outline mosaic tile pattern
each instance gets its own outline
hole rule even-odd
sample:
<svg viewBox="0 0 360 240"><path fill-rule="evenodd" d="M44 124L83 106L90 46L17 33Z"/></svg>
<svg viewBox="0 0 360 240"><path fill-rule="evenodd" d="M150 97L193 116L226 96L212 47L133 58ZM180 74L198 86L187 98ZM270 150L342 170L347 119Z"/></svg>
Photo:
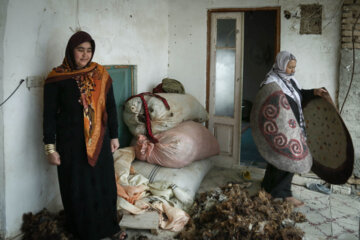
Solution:
<svg viewBox="0 0 360 240"><path fill-rule="evenodd" d="M293 196L305 202L305 206L298 208L298 211L306 215L308 222L297 224L305 233L304 240L330 240L334 239L343 240L359 240L359 234L360 202L360 197L350 196L338 194L333 194L327 195L309 190L303 187L292 185Z"/></svg>

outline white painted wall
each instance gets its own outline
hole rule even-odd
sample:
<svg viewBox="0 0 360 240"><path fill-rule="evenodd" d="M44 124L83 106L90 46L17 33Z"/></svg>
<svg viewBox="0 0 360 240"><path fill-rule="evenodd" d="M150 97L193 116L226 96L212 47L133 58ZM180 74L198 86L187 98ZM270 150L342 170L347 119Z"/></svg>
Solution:
<svg viewBox="0 0 360 240"><path fill-rule="evenodd" d="M5 216L5 180L4 147L4 132L3 115L3 111L0 106L0 239L3 239L5 234L5 225L6 221ZM0 99L3 99L3 75L4 53L4 35L6 19L7 11L8 0L3 0L5 1L0 1Z"/></svg>
<svg viewBox="0 0 360 240"><path fill-rule="evenodd" d="M168 39L168 4L166 0L155 0L151 1L141 0L79 0L78 5L76 0L10 0L7 7L7 14L4 38L4 43L0 45L4 48L3 81L3 88L4 96L8 96L15 88L21 79L35 75L46 76L52 67L60 65L63 59L67 42L73 32L69 28L75 29L80 25L82 29L89 32L96 41L96 52L93 60L102 64L129 64L137 66L138 92L147 91L158 83L167 75ZM6 103L2 109L4 113L4 124L0 126L0 134L4 126L4 158L5 171L5 199L0 198L0 217L4 205L6 218L6 238L18 234L22 221L22 214L30 211L36 212L45 207L55 210L60 206L56 168L47 164L43 151L42 136L42 124L43 88L33 88L29 90L23 84L10 100ZM0 155L0 167L2 159ZM2 66L0 60L0 71Z"/></svg>
<svg viewBox="0 0 360 240"><path fill-rule="evenodd" d="M137 92L149 91L166 76L172 77L181 81L189 93L197 97L201 103L205 103L206 91L206 39L207 9L216 8L280 6L284 9L299 14L298 3L323 3L323 35L298 35L299 19L295 18L288 20L281 16L281 49L293 52L298 58L297 78L305 88L325 86L330 90L332 97L335 94L339 54L340 24L340 4L338 0L304 0L300 1L274 0L139 0L60 0L10 0L7 5L5 32L0 29L0 43L3 50L3 65L0 51L0 74L3 78L0 87L0 96L8 96L17 85L20 79L34 75L46 75L51 69L62 62L67 41L76 27L80 26L92 35L97 44L94 60L102 64L137 64ZM22 220L22 214L29 211L36 212L45 207L56 209L59 205L59 195L55 168L47 164L43 153L42 134L42 88L28 89L22 86L3 108L4 124L0 124L0 133L4 138L4 144L0 146L0 167L4 162L5 195L0 195L0 222L2 209L5 205L6 236L10 237L18 233ZM4 190L2 184L0 168L0 190ZM4 160L2 163L1 152L4 148ZM4 16L2 11L0 19Z"/></svg>
<svg viewBox="0 0 360 240"><path fill-rule="evenodd" d="M246 8L276 6L281 6L281 50L286 50L292 52L298 59L296 76L303 88L313 88L325 86L329 90L332 97L335 101L335 93L337 88L338 68L340 40L341 11L342 1L336 0L295 0L293 1L283 0L197 0L171 0L169 3L169 66L168 73L170 77L177 79L183 83L186 91L195 96L201 103L205 104L206 94L206 61L207 27L207 10L219 8ZM323 31L321 35L299 35L300 22L300 18L294 17L288 20L284 18L283 10L288 10L294 15L300 16L300 9L299 4L312 4L316 3L323 5Z"/></svg>

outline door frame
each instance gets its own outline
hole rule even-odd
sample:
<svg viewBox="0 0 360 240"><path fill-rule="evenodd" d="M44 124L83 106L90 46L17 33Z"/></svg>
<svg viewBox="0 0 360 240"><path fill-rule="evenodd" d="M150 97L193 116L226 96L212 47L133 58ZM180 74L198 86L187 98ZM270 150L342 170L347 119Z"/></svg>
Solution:
<svg viewBox="0 0 360 240"><path fill-rule="evenodd" d="M235 13L239 12L258 11L276 11L276 23L275 46L275 52L274 57L280 50L280 32L281 24L280 26L281 12L281 7L280 6L276 7L270 7L248 8L231 8L209 9L207 12L207 53L206 58L207 56L206 65L206 97L205 101L206 105L206 109L209 113L210 107L210 95L211 73L211 43L212 39L211 36L211 32L213 28L212 23L212 17L214 13ZM239 151L236 151L237 156L236 157L236 164L230 167L235 167L236 165L240 165L241 144L240 140L241 136L241 131L239 131L239 136L235 136L239 138ZM207 122L205 126L209 127L209 122ZM241 128L241 120L238 124ZM239 91L242 92L242 85Z"/></svg>

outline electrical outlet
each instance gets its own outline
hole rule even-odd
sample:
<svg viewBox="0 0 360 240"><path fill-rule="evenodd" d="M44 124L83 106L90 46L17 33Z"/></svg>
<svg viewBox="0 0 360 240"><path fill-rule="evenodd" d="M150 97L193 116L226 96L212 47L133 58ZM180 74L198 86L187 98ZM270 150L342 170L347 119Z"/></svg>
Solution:
<svg viewBox="0 0 360 240"><path fill-rule="evenodd" d="M26 79L26 84L28 88L42 87L43 86L44 78L41 76L28 76Z"/></svg>

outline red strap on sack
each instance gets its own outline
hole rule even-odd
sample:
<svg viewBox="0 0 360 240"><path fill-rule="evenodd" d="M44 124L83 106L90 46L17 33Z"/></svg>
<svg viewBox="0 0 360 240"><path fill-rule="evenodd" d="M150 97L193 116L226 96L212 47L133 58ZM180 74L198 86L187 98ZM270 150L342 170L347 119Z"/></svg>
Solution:
<svg viewBox="0 0 360 240"><path fill-rule="evenodd" d="M137 97L141 97L140 98L143 104L145 113L145 123L147 132L147 136L151 142L156 143L159 141L153 136L151 125L151 121L147 103L144 97L146 95L153 96L159 98L164 104L165 106L169 111L170 107L166 99L156 94L149 92L145 92L143 93L142 93L132 96L125 101L126 102L133 98Z"/></svg>
<svg viewBox="0 0 360 240"><path fill-rule="evenodd" d="M164 92L162 88L162 83L161 83L154 88L153 89L153 93L164 93Z"/></svg>

